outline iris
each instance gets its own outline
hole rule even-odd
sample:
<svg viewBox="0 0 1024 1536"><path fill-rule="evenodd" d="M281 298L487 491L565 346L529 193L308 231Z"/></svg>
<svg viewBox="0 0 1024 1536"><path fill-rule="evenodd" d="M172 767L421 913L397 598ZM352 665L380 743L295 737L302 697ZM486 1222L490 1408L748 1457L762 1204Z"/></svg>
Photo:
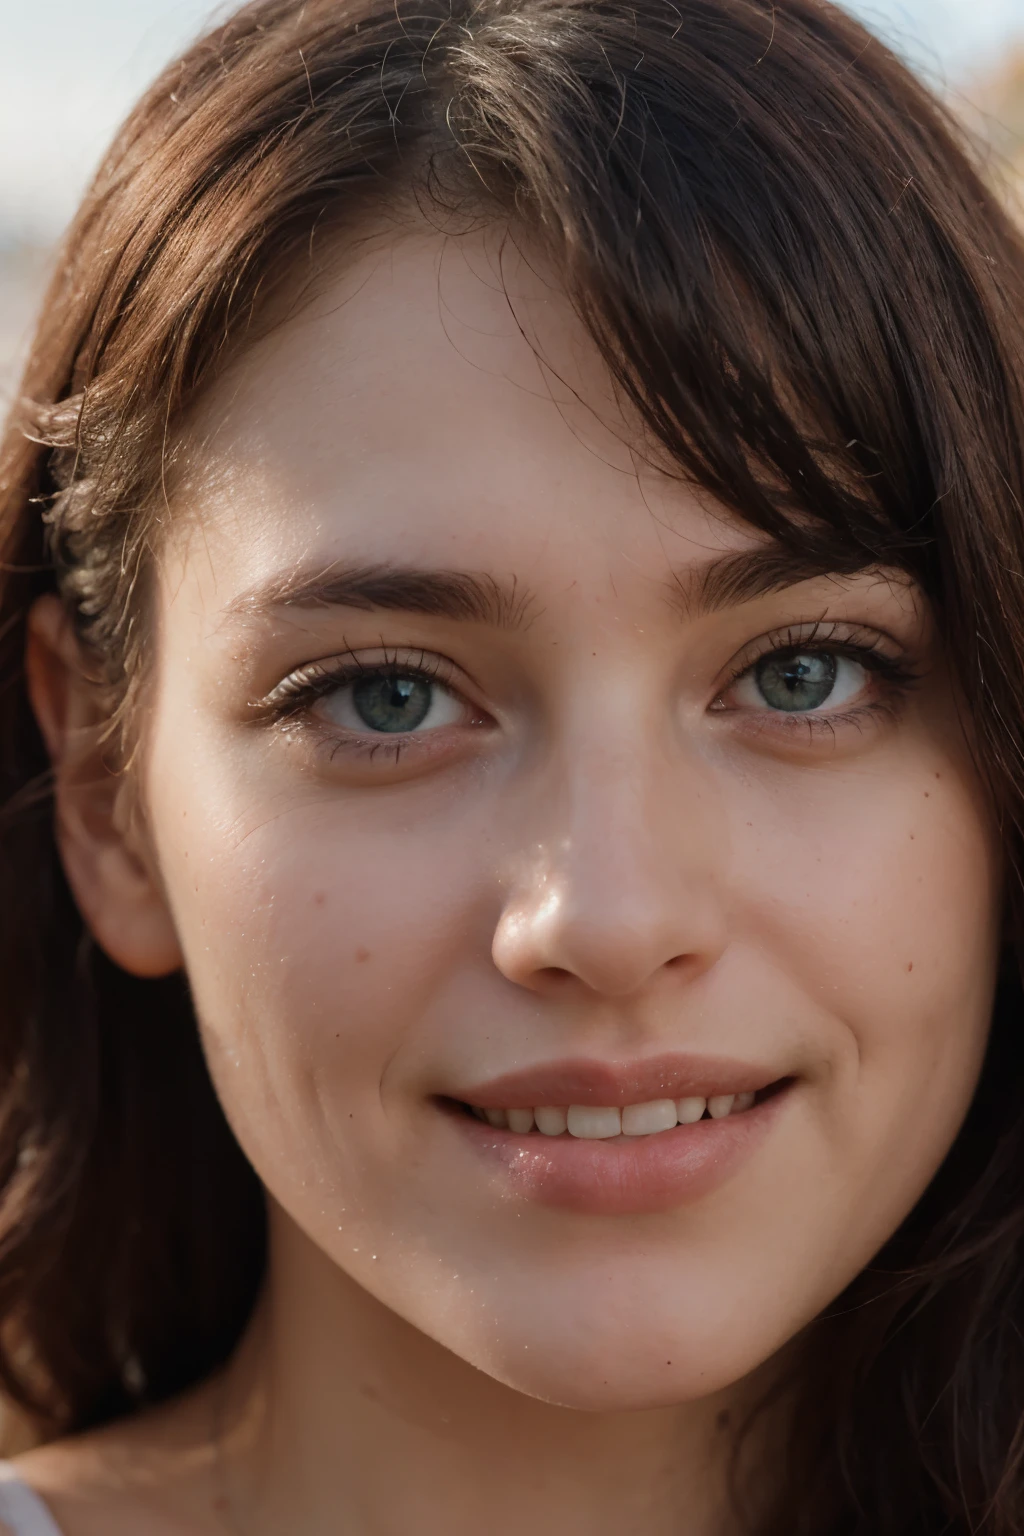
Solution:
<svg viewBox="0 0 1024 1536"><path fill-rule="evenodd" d="M762 697L771 708L788 712L812 710L826 702L835 687L837 668L837 657L824 652L775 652L762 660L755 669L755 680Z"/></svg>
<svg viewBox="0 0 1024 1536"><path fill-rule="evenodd" d="M433 700L433 688L429 681L411 676L381 674L356 681L352 688L352 704L361 721L371 730L381 732L406 732L414 730L423 722L430 710Z"/></svg>

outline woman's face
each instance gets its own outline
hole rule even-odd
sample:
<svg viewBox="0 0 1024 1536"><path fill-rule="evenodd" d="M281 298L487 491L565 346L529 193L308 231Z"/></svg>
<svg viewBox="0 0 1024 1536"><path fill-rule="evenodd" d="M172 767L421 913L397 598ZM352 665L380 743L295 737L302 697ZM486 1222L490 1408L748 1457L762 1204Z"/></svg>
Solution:
<svg viewBox="0 0 1024 1536"><path fill-rule="evenodd" d="M475 1366L525 1392L579 1407L630 1407L694 1399L743 1377L796 1333L865 1265L918 1199L956 1135L977 1081L994 989L999 865L926 604L896 573L788 575L764 539L633 455L604 370L563 299L523 262L499 278L488 241L446 242L425 235L365 251L320 299L246 354L194 424L162 567L140 793L155 871L187 968L216 1085L241 1144L274 1198L279 1233L300 1230L373 1296Z"/></svg>

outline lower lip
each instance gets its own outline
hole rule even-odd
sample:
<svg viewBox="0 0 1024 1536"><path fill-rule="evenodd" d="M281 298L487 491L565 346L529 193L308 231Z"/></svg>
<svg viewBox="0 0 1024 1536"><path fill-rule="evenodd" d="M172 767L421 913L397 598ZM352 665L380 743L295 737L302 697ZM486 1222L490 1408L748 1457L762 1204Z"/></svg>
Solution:
<svg viewBox="0 0 1024 1536"><path fill-rule="evenodd" d="M735 1175L760 1147L792 1089L788 1084L752 1108L724 1118L703 1120L645 1137L595 1141L566 1135L548 1138L535 1131L525 1134L494 1128L461 1111L454 1117L461 1131L480 1156L497 1166L515 1194L548 1206L592 1215L630 1215L662 1212L703 1199Z"/></svg>

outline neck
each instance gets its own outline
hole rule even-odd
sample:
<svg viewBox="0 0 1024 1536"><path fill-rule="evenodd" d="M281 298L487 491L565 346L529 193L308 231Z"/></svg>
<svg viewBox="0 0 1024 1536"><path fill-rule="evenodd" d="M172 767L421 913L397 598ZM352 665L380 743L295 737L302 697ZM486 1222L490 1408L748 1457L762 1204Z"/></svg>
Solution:
<svg viewBox="0 0 1024 1536"><path fill-rule="evenodd" d="M272 1214L271 1263L267 1289L246 1341L224 1379L221 1410L221 1471L233 1526L244 1536L261 1536L284 1529L302 1536L335 1536L340 1528L357 1536L396 1536L414 1529L422 1536L471 1536L542 1530L621 1536L623 1530L643 1529L645 1536L716 1536L728 1530L726 1489L735 1394L670 1408L586 1413L534 1400L476 1370L405 1322L358 1287L277 1211Z"/></svg>

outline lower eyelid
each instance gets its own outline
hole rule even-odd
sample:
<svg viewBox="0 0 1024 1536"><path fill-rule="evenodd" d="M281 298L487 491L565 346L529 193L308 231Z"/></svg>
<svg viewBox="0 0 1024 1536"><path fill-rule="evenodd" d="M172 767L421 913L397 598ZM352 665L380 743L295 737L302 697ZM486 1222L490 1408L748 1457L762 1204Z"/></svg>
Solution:
<svg viewBox="0 0 1024 1536"><path fill-rule="evenodd" d="M755 744L762 739L771 744L770 750L784 750L788 747L807 749L820 741L833 745L840 734L849 731L862 735L877 725L898 718L898 703L882 699L870 699L831 713L797 712L789 713L767 710L747 710L734 712L736 718L731 728L747 737Z"/></svg>

